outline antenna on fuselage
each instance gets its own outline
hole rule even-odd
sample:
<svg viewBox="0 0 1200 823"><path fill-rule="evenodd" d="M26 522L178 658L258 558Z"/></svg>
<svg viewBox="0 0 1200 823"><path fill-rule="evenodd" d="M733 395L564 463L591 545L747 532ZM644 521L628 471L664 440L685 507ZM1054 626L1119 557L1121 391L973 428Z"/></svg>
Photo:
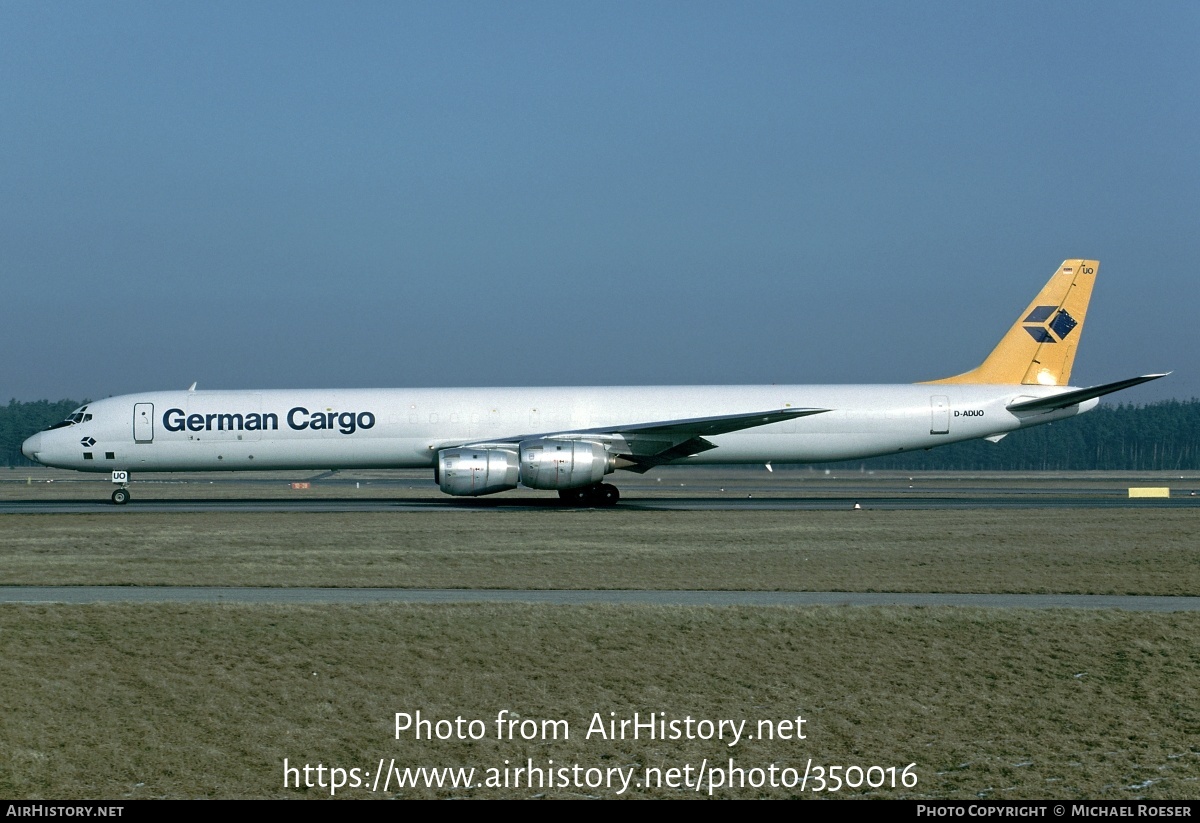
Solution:
<svg viewBox="0 0 1200 823"><path fill-rule="evenodd" d="M193 392L197 389L198 381L192 383L188 389L189 392Z"/></svg>

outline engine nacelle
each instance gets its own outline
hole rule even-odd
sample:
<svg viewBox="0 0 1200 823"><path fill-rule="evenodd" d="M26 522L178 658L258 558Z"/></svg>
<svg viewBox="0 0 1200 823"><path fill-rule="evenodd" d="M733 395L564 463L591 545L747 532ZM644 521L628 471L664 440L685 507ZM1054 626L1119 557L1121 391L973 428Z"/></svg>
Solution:
<svg viewBox="0 0 1200 823"><path fill-rule="evenodd" d="M462 496L478 496L513 489L518 485L520 474L517 454L503 449L477 449L459 448L440 450L438 456L438 479L441 490L451 495Z"/></svg>
<svg viewBox="0 0 1200 823"><path fill-rule="evenodd" d="M523 441L520 445L520 482L529 487L539 489L567 489L580 488L600 482L605 475L615 470L615 457L600 444L591 442L572 440L539 439Z"/></svg>

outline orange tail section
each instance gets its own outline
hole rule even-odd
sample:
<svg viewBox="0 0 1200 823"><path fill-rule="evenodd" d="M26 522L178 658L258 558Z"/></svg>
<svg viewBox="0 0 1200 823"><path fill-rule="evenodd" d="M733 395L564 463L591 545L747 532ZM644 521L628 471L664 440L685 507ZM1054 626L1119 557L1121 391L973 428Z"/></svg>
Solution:
<svg viewBox="0 0 1200 823"><path fill-rule="evenodd" d="M1059 386L1068 385L1099 263L1094 260L1072 259L1064 262L980 366L961 375L927 382L934 384L1014 384Z"/></svg>

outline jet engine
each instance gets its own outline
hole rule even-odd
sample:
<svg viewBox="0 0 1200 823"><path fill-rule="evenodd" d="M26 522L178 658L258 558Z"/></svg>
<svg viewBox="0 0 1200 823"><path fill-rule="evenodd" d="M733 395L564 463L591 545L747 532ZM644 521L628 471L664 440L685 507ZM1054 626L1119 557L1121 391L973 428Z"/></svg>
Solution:
<svg viewBox="0 0 1200 823"><path fill-rule="evenodd" d="M605 475L615 470L615 457L599 443L574 440L537 439L520 442L520 482L526 486L538 489L571 489L587 487L600 482Z"/></svg>
<svg viewBox="0 0 1200 823"><path fill-rule="evenodd" d="M438 465L437 476L441 490L447 494L459 496L479 496L512 489L518 485L519 474L518 454L501 449L460 449L442 449L438 455Z"/></svg>
<svg viewBox="0 0 1200 823"><path fill-rule="evenodd" d="M439 450L435 476L443 493L459 496L479 496L512 489L519 483L534 489L563 490L578 489L594 486L615 469L615 457L599 443L570 440L535 439L521 442L516 452L498 448L456 448Z"/></svg>

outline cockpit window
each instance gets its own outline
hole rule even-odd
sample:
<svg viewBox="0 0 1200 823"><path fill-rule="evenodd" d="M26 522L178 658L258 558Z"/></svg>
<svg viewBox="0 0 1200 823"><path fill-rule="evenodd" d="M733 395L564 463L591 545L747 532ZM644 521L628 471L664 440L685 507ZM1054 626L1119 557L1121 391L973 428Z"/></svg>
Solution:
<svg viewBox="0 0 1200 823"><path fill-rule="evenodd" d="M74 412L65 419L48 427L47 430L53 430L92 420L92 415L86 412L88 406L84 406Z"/></svg>

